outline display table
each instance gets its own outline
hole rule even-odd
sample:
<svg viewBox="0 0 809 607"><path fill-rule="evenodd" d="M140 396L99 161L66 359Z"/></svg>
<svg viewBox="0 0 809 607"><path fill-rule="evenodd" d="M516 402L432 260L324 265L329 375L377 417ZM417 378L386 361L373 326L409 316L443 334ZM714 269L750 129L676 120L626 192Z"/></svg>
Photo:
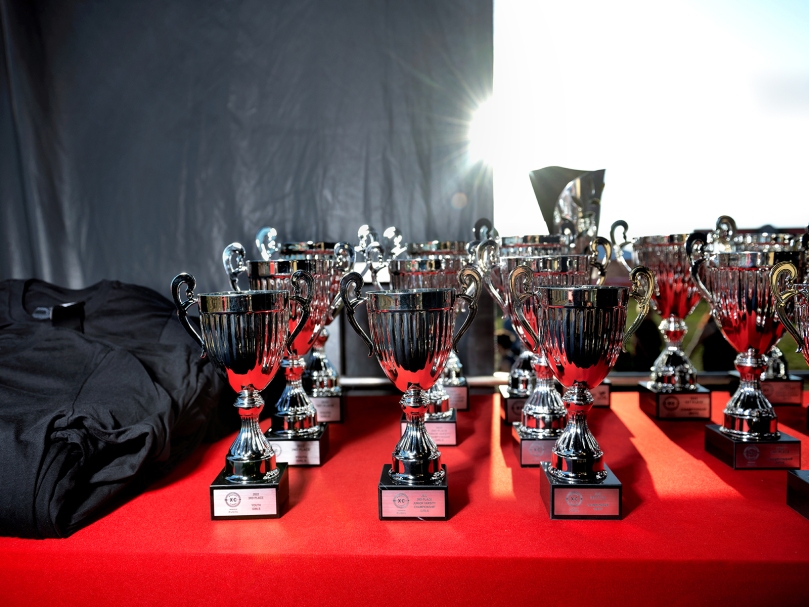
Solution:
<svg viewBox="0 0 809 607"><path fill-rule="evenodd" d="M210 521L208 486L222 467L231 438L202 447L166 480L68 539L43 541L0 538L0 605L17 605L270 605L569 605L809 605L809 522L785 505L786 471L734 471L703 451L703 422L655 422L639 410L637 393L614 393L612 409L592 411L591 426L604 451L606 461L623 483L625 519L620 521L550 521L539 499L539 469L520 469L513 451L510 433L500 422L497 396L472 396L470 410L458 414L459 446L442 448L449 475L451 518L448 522L378 521L376 483L400 434L397 396L356 396L348 399L346 423L332 426L330 459L320 468L290 469L290 508L280 520ZM803 441L803 468L809 467L809 439L805 430L806 408L778 407L781 428ZM713 394L713 420L719 422L728 393Z"/></svg>

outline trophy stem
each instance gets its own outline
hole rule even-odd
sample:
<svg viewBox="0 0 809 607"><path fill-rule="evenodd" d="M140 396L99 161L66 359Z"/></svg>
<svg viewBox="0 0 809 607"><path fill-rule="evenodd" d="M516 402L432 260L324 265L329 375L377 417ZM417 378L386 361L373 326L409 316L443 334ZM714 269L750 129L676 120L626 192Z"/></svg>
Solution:
<svg viewBox="0 0 809 607"><path fill-rule="evenodd" d="M392 467L389 475L394 482L404 484L433 484L443 481L445 472L441 465L441 454L436 445L425 429L424 419L429 403L427 392L418 386L411 385L401 398L401 405L406 417L406 427L392 454Z"/></svg>
<svg viewBox="0 0 809 607"><path fill-rule="evenodd" d="M660 392L687 391L697 391L696 370L682 349L682 343L687 331L687 326L684 320L672 315L662 321L659 328L666 342L666 346L653 364L650 375L653 390Z"/></svg>
<svg viewBox="0 0 809 607"><path fill-rule="evenodd" d="M771 404L761 391L760 378L767 365L767 360L752 348L736 357L734 364L740 375L740 386L724 409L724 422L720 430L732 438L748 441L756 441L768 439L777 439L780 435L777 428L777 416Z"/></svg>
<svg viewBox="0 0 809 607"><path fill-rule="evenodd" d="M587 414L592 406L593 398L585 383L576 383L567 389L562 398L567 414L567 425L553 448L552 464L549 470L550 474L559 479L571 483L585 483L604 480L607 476L603 461L603 454L587 423Z"/></svg>
<svg viewBox="0 0 809 607"><path fill-rule="evenodd" d="M264 404L261 394L250 385L239 392L235 405L239 411L241 419L241 428L226 457L225 474L226 480L232 483L264 483L277 479L281 472L276 466L276 456L272 447L263 434L259 425L259 416Z"/></svg>
<svg viewBox="0 0 809 607"><path fill-rule="evenodd" d="M425 415L425 420L429 421L443 419L448 419L452 416L452 411L450 407L450 398L443 386L442 380L439 378L430 390L426 392L428 399L428 404L427 411Z"/></svg>
<svg viewBox="0 0 809 607"><path fill-rule="evenodd" d="M783 353L775 344L766 355L766 368L761 378L763 380L771 380L775 379L784 380L789 380L789 375L787 363Z"/></svg>
<svg viewBox="0 0 809 607"><path fill-rule="evenodd" d="M302 377L306 366L303 358L296 355L284 359L281 364L284 371L287 384L276 406L276 411L272 420L272 428L267 432L268 437L272 435L289 438L302 437L316 434L321 430L317 420L317 412L302 386Z"/></svg>
<svg viewBox="0 0 809 607"><path fill-rule="evenodd" d="M519 434L525 438L551 438L560 436L565 425L566 411L561 397L556 389L552 372L545 356L540 354L534 356L532 361L536 380L535 389L526 402L521 415L521 421L518 427Z"/></svg>
<svg viewBox="0 0 809 607"><path fill-rule="evenodd" d="M337 371L328 359L325 350L325 344L329 336L328 330L324 328L316 339L312 349L310 359L303 376L304 387L308 394L315 397L340 397L342 392Z"/></svg>
<svg viewBox="0 0 809 607"><path fill-rule="evenodd" d="M516 398L524 398L530 396L532 391L532 385L535 381L536 376L533 367L533 361L536 355L525 347L510 368L508 391L509 396Z"/></svg>

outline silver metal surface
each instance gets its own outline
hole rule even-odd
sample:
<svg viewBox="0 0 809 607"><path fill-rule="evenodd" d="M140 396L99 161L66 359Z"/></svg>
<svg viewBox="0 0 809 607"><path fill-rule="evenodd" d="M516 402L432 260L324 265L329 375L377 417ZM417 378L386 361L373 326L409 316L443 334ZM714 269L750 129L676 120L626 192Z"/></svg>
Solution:
<svg viewBox="0 0 809 607"><path fill-rule="evenodd" d="M783 334L784 328L776 313L776 303L769 277L771 268L779 262L791 262L802 277L805 272L805 254L801 251L785 251L718 253L705 257L704 243L698 239L693 241L691 274L703 295L711 304L713 315L726 339L738 353L735 363L741 379L739 387L725 407L723 425L720 430L733 438L748 441L778 438L777 417L772 406L761 391L760 378L767 364L764 356ZM699 269L704 267L704 282Z"/></svg>
<svg viewBox="0 0 809 607"><path fill-rule="evenodd" d="M451 350L469 326L477 312L477 301L481 289L479 273L470 268L464 268L457 276L464 289L457 295L455 289L424 289L396 292L370 292L364 297L360 296L364 280L357 272L351 272L341 282L341 294L346 306L346 314L350 324L369 347L369 356L375 354L385 374L404 395L400 403L407 419L407 425L392 455L391 479L395 482L405 484L426 484L440 482L445 474L441 466L440 453L424 428L424 417L430 404L426 393L441 373ZM470 312L454 338L452 334L455 322L456 297L465 299ZM370 337L358 324L354 316L355 309L363 302L367 303Z"/></svg>
<svg viewBox="0 0 809 607"><path fill-rule="evenodd" d="M290 297L288 291L269 291L223 292L194 295L195 279L187 274L179 274L172 282L171 291L181 322L186 329L201 345L206 356L227 374L229 385L239 394L235 404L241 418L241 428L226 457L225 476L229 482L245 484L271 481L279 478L280 472L276 465L276 454L260 429L258 419L264 403L260 393L270 382L278 370L284 351L302 328L308 314L308 302L297 293L293 296L305 310L300 321L290 335L289 311ZM202 336L194 330L187 317L187 311L195 303L199 305Z"/></svg>
<svg viewBox="0 0 809 607"><path fill-rule="evenodd" d="M569 233L572 238L573 247L575 252L585 252L593 239L597 237L600 218L601 198L604 186L604 170L586 173L568 183L560 194L554 210L554 233L559 234Z"/></svg>

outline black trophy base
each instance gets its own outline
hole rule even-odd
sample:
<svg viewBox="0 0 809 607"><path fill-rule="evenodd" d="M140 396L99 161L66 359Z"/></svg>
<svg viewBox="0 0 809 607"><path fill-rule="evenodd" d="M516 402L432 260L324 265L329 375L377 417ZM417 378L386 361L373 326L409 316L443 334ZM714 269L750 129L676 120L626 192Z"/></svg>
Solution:
<svg viewBox="0 0 809 607"><path fill-rule="evenodd" d="M326 462L329 445L329 437L328 424L319 424L320 429L318 433L305 437L290 438L279 436L274 433L267 437L276 454L276 460L293 466L319 466Z"/></svg>
<svg viewBox="0 0 809 607"><path fill-rule="evenodd" d="M309 398L317 412L317 419L319 423L341 423L344 421L345 401L345 392L338 396L322 397L316 397L309 395Z"/></svg>
<svg viewBox="0 0 809 607"><path fill-rule="evenodd" d="M446 419L430 420L425 420L424 424L427 432L433 440L439 446L455 446L458 444L457 437L457 415L455 410L451 410L450 415ZM403 412L401 420L400 434L403 434L406 426L406 417Z"/></svg>
<svg viewBox="0 0 809 607"><path fill-rule="evenodd" d="M461 411L469 410L469 388L465 378L459 378L460 385L454 386L444 384L443 388L448 395L450 402L449 406L454 409Z"/></svg>
<svg viewBox="0 0 809 607"><path fill-rule="evenodd" d="M711 392L698 384L695 391L666 392L653 390L651 382L639 382L639 402L641 410L653 418L664 420L710 420L711 414Z"/></svg>
<svg viewBox="0 0 809 607"><path fill-rule="evenodd" d="M783 406L801 406L803 401L803 381L800 377L793 375L788 375L788 379L780 379L764 380L760 382L762 393L772 405ZM738 371L730 371L729 374L735 378L731 383L729 387L731 393L735 392L739 384L739 375Z"/></svg>
<svg viewBox="0 0 809 607"><path fill-rule="evenodd" d="M244 484L232 483L226 480L224 468L210 486L211 520L233 520L279 518L286 508L289 496L289 476L286 463L277 464L280 474L275 482L268 482Z"/></svg>
<svg viewBox="0 0 809 607"><path fill-rule="evenodd" d="M787 473L787 494L786 503L805 518L809 519L809 470L800 470L794 471L792 470Z"/></svg>
<svg viewBox="0 0 809 607"><path fill-rule="evenodd" d="M551 460L553 446L554 446L558 437L541 439L531 438L526 438L520 435L518 428L521 423L515 422L512 426L512 435L515 454L519 462L521 467L539 467L542 462L550 462Z"/></svg>
<svg viewBox="0 0 809 607"><path fill-rule="evenodd" d="M449 507L446 466L442 465L446 475L442 481L433 485L411 485L394 483L389 475L392 466L388 464L383 467L378 489L379 520L447 520Z"/></svg>
<svg viewBox="0 0 809 607"><path fill-rule="evenodd" d="M551 519L620 520L622 517L622 484L607 466L604 466L607 476L602 482L584 483L568 483L553 476L549 471L550 463L545 462L541 464L540 479L540 496Z"/></svg>
<svg viewBox="0 0 809 607"><path fill-rule="evenodd" d="M604 379L601 384L589 391L593 397L593 407L608 408L611 406L611 383L609 379ZM557 381L555 383L557 391L562 395L566 389Z"/></svg>
<svg viewBox="0 0 809 607"><path fill-rule="evenodd" d="M801 450L801 441L781 431L779 438L765 441L744 441L733 438L720 431L718 424L710 424L705 426L705 448L707 452L734 469L746 469L759 470L780 469L791 470L800 468Z"/></svg>
<svg viewBox="0 0 809 607"><path fill-rule="evenodd" d="M510 425L521 420L521 414L528 397L510 397L507 386L502 385L498 387L500 395L500 400L501 406L500 415L502 420L505 424Z"/></svg>

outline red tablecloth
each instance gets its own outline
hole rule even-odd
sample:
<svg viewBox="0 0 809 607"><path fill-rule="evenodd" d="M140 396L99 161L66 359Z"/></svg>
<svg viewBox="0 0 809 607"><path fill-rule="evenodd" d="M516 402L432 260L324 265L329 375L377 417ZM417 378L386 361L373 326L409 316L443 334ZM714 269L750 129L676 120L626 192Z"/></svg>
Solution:
<svg viewBox="0 0 809 607"><path fill-rule="evenodd" d="M449 475L451 518L448 522L378 521L377 488L380 472L397 439L399 414L395 397L356 397L349 399L346 424L332 426L332 456L322 468L291 469L291 509L279 520L213 522L209 518L208 486L221 468L230 439L202 448L167 480L68 539L39 541L0 538L0 605L239 605L446 604L637 605L809 605L809 522L785 505L785 471L734 471L703 451L703 423L653 421L639 410L636 393L614 393L612 410L594 410L590 424L625 492L623 521L550 521L539 499L539 470L518 467L507 430L499 421L497 396L473 396L470 411L459 413L460 446L442 448ZM803 440L803 468L809 467L809 440L805 428L806 408L779 407L781 429ZM714 420L719 421L728 394L716 392L713 399Z"/></svg>

